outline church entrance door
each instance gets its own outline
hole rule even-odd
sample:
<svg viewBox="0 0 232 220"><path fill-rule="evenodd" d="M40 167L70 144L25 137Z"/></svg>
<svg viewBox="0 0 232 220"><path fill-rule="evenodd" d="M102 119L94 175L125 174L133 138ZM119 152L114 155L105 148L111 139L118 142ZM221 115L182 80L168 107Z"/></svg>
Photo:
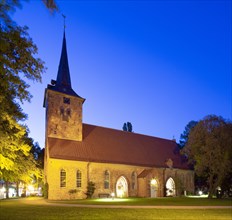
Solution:
<svg viewBox="0 0 232 220"><path fill-rule="evenodd" d="M152 179L150 183L150 190L151 198L157 197L158 185L158 184L156 179Z"/></svg>
<svg viewBox="0 0 232 220"><path fill-rule="evenodd" d="M117 197L121 197L120 198L124 197L128 197L128 185L127 181L125 177L121 176L117 181L116 186L116 193Z"/></svg>

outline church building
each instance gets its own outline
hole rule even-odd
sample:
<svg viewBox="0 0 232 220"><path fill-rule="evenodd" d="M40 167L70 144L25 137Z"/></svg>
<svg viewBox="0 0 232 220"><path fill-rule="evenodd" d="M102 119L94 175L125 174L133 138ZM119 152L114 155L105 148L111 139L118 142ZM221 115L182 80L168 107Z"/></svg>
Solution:
<svg viewBox="0 0 232 220"><path fill-rule="evenodd" d="M45 164L44 168L45 172L45 181L48 185L48 199L55 200L62 200L86 198L87 185L90 181L94 183L96 188L93 197L107 197L114 193L115 197L152 197L177 196L185 192L189 193L193 193L194 189L194 172L188 166L179 153L175 140L170 140L119 130L83 123L83 117L82 110L84 105L85 99L78 95L72 88L67 53L65 33L64 34L60 62L56 80L52 80L45 90L44 103L43 105L46 109Z"/></svg>

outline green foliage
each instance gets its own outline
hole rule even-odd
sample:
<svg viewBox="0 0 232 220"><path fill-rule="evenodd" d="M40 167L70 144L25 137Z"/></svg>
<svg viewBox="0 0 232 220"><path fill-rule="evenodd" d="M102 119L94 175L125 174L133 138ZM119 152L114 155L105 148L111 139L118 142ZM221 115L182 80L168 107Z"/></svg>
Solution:
<svg viewBox="0 0 232 220"><path fill-rule="evenodd" d="M2 138L0 138L1 148L1 166L0 179L3 179L4 181L15 182L21 182L30 184L33 182L38 182L36 183L42 182L43 174L43 173L42 169L38 167L37 162L34 158L32 154L30 152L31 146L26 143L27 136L25 135L21 138L22 144L17 145L13 145L16 144L11 141L9 145L2 142ZM12 163L8 163L8 158L12 159Z"/></svg>
<svg viewBox="0 0 232 220"><path fill-rule="evenodd" d="M31 143L30 146L32 146L31 150L30 151L30 152L33 156L34 158L37 162L37 164L36 164L38 168L43 169L44 167L44 149L45 151L44 147L42 150L40 147L38 143L38 142L33 143L33 139L30 139Z"/></svg>
<svg viewBox="0 0 232 220"><path fill-rule="evenodd" d="M71 189L67 192L70 194L74 194L78 192L78 190L76 189Z"/></svg>
<svg viewBox="0 0 232 220"><path fill-rule="evenodd" d="M58 7L56 3L56 1L52 0L42 0L45 5L51 12L58 11Z"/></svg>
<svg viewBox="0 0 232 220"><path fill-rule="evenodd" d="M0 169L0 174L1 176L3 170L13 171L14 170L14 166L20 158L18 158L22 155L27 156L29 156L30 146L26 144L23 140L24 136L26 132L26 128L19 124L14 120L10 117L7 117L9 124L8 123L9 127L8 131L10 132L4 131L4 128L0 129L0 165L1 171ZM5 117L1 117L2 120ZM14 130L14 133L10 133L13 132Z"/></svg>
<svg viewBox="0 0 232 220"><path fill-rule="evenodd" d="M85 193L87 196L87 198L92 198L92 194L93 195L96 188L95 185L95 183L91 181L89 181L87 187L87 192Z"/></svg>
<svg viewBox="0 0 232 220"><path fill-rule="evenodd" d="M199 122L190 132L187 144L183 150L188 157L190 162L195 164L194 168L197 175L201 176L206 178L208 183L209 189L209 199L215 194L217 187L222 185L227 176L231 173L232 161L232 141L231 137L232 131L232 123L223 119L224 118L213 115L209 115Z"/></svg>
<svg viewBox="0 0 232 220"><path fill-rule="evenodd" d="M125 131L132 132L133 128L132 129L132 124L129 122L125 123L123 125L123 131Z"/></svg>
<svg viewBox="0 0 232 220"><path fill-rule="evenodd" d="M49 187L48 183L46 183L42 186L43 196L45 199L48 199L48 191Z"/></svg>
<svg viewBox="0 0 232 220"><path fill-rule="evenodd" d="M192 121L194 120L190 121L186 126L185 129L181 135L180 134L179 147L182 149L184 147L188 140L188 137L191 130L195 127L198 122L196 121Z"/></svg>
<svg viewBox="0 0 232 220"><path fill-rule="evenodd" d="M123 125L123 131L127 131L127 124L125 122Z"/></svg>
<svg viewBox="0 0 232 220"><path fill-rule="evenodd" d="M1 165L0 178L6 181L16 182L20 181L26 183L30 183L35 180L42 179L43 175L42 170L38 165L37 162L30 151L33 145L33 141L28 137L26 132L24 135L23 132L21 137L20 135L20 139L13 140L11 136L8 140L4 141L3 137L0 138L0 144L1 150L0 154L1 158ZM32 141L32 143L29 142Z"/></svg>
<svg viewBox="0 0 232 220"><path fill-rule="evenodd" d="M70 196L70 199L75 199L75 194L80 191L76 189L70 189L68 192Z"/></svg>
<svg viewBox="0 0 232 220"><path fill-rule="evenodd" d="M41 75L44 71L44 63L40 59L35 57L38 51L37 47L33 42L28 33L28 29L26 26L22 27L18 26L1 26L1 51L0 62L2 63L1 68L1 72L4 74L3 89L8 90L13 94L13 98L17 98L21 101L25 100L30 101L31 96L28 90L29 86L22 78L22 77L26 78L30 80L37 81L41 82Z"/></svg>
<svg viewBox="0 0 232 220"><path fill-rule="evenodd" d="M13 171L15 162L21 155L29 156L30 146L25 143L24 139L26 132L26 127L18 122L26 119L26 114L22 112L22 110L18 102L30 101L31 96L28 90L29 86L22 78L23 78L35 81L41 81L41 73L43 73L45 69L41 60L34 57L37 53L37 48L33 43L27 32L27 27L21 27L16 25L11 19L8 13L15 10L15 7L19 7L19 1L6 1L5 3L1 2L0 7L2 9L6 9L5 11L1 11L1 18L2 22L0 26L0 94L0 145L1 169L9 170Z"/></svg>
<svg viewBox="0 0 232 220"><path fill-rule="evenodd" d="M16 11L16 9L18 9L22 7L22 6L21 2L26 1L28 0L1 0L0 3L0 18L5 20L4 21L7 25L14 23L9 15ZM49 8L50 12L55 12L59 11L58 7L56 3L56 1L52 0L42 0L42 1L47 8L48 10Z"/></svg>
<svg viewBox="0 0 232 220"><path fill-rule="evenodd" d="M37 162L39 158L35 158L31 151L33 146L34 148L33 139L29 138L27 127L22 123L27 117L20 106L25 101L30 101L32 96L29 91L29 85L26 81L32 81L41 82L41 74L45 72L44 62L40 59L36 57L38 51L36 46L33 42L28 33L28 28L25 26L21 27L14 22L10 16L16 9L21 7L21 1L15 0L0 1L0 17L1 21L0 28L0 169L0 178L6 181L17 182L22 180L25 184L34 180L42 179L42 172L41 167Z"/></svg>
<svg viewBox="0 0 232 220"><path fill-rule="evenodd" d="M10 25L14 24L14 23L11 18L10 15L11 14L18 8L21 8L21 4L19 0L1 0L0 3L0 15L1 21L2 19L4 23L8 25Z"/></svg>
<svg viewBox="0 0 232 220"><path fill-rule="evenodd" d="M224 179L223 180L221 185L221 189L222 197L228 198L226 197L232 197L232 170L230 171L226 174Z"/></svg>

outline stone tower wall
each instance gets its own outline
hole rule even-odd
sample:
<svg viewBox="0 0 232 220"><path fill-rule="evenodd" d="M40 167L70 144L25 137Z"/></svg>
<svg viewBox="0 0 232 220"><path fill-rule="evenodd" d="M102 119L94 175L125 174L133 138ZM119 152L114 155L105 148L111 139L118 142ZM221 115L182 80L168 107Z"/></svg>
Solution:
<svg viewBox="0 0 232 220"><path fill-rule="evenodd" d="M78 141L82 141L82 99L77 97L71 96L54 91L47 89L46 96L46 131L47 137L53 137L63 139L73 140Z"/></svg>

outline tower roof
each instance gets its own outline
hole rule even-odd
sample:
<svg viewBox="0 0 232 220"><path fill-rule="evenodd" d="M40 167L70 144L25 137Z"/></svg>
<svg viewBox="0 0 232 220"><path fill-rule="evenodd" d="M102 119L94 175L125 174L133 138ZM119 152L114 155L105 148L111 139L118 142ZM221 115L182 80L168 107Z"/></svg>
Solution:
<svg viewBox="0 0 232 220"><path fill-rule="evenodd" d="M70 75L68 62L68 58L66 44L65 31L63 37L63 42L61 54L59 66L57 77L56 84L56 86L64 87L68 89L72 88L71 85L71 80Z"/></svg>
<svg viewBox="0 0 232 220"><path fill-rule="evenodd" d="M63 39L62 48L59 66L58 70L57 77L56 81L52 80L51 85L48 85L48 89L49 89L70 95L78 97L84 100L85 102L85 99L79 96L72 88L71 83L71 79L69 69L68 58L66 44L65 30L64 32Z"/></svg>

